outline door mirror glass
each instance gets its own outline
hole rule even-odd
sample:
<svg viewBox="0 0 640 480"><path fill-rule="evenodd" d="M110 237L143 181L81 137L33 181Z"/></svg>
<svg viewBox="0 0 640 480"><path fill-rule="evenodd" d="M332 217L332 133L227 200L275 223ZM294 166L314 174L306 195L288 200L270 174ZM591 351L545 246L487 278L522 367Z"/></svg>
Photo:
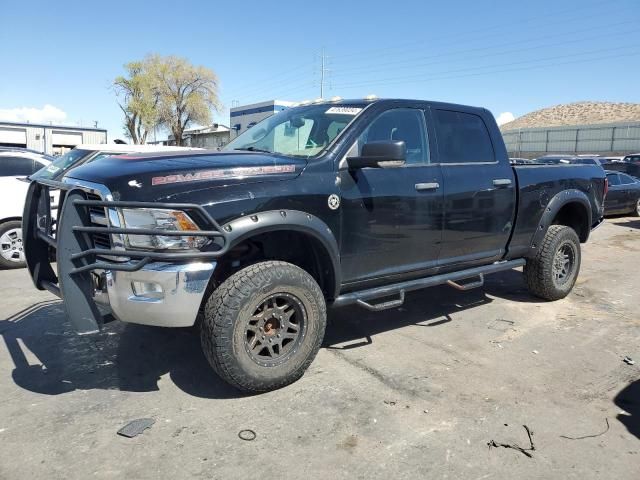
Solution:
<svg viewBox="0 0 640 480"><path fill-rule="evenodd" d="M374 141L362 145L361 155L347 158L348 168L352 170L363 168L381 168L398 167L404 165L406 160L406 145L404 141L388 140Z"/></svg>

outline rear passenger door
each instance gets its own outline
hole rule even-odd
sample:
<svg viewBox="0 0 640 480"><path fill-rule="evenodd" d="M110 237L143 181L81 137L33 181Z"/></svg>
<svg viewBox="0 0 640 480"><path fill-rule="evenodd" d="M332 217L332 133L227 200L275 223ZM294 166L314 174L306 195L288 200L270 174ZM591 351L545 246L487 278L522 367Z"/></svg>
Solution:
<svg viewBox="0 0 640 480"><path fill-rule="evenodd" d="M485 121L479 110L460 107L449 109L435 108L431 110L435 125L438 149L438 160L441 165L444 187L444 214L443 241L440 258L441 265L476 264L487 263L499 259L504 255L513 224L515 212L516 193L515 176L503 145L493 145L489 129L494 128L493 136L500 135L494 121Z"/></svg>

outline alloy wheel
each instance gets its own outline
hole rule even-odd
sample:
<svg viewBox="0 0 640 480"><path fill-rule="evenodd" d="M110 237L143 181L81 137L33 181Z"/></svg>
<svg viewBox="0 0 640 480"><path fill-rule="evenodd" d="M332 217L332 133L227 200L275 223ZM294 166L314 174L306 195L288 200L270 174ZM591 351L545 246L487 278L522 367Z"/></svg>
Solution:
<svg viewBox="0 0 640 480"><path fill-rule="evenodd" d="M0 255L6 260L15 263L22 263L25 259L23 247L22 232L21 228L16 228L5 231L0 238Z"/></svg>
<svg viewBox="0 0 640 480"><path fill-rule="evenodd" d="M285 362L290 355L295 352L304 338L306 330L307 313L302 303L296 296L286 293L278 293L269 296L257 306L247 325L245 333L245 348L251 359L262 366L274 366Z"/></svg>

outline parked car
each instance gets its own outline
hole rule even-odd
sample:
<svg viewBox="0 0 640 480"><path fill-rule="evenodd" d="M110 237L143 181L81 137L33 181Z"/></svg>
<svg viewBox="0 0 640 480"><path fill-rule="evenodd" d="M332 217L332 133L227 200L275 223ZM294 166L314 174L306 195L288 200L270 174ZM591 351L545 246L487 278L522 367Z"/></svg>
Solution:
<svg viewBox="0 0 640 480"><path fill-rule="evenodd" d="M24 255L21 230L21 219L24 206L24 201L28 188L28 182L22 181L27 177L50 163L54 158L35 151L25 149L0 147L0 268L15 268L24 266Z"/></svg>
<svg viewBox="0 0 640 480"><path fill-rule="evenodd" d="M569 159L569 163L574 164L579 164L586 165L584 164L602 166L603 161L601 157L597 156L586 156L580 155Z"/></svg>
<svg viewBox="0 0 640 480"><path fill-rule="evenodd" d="M29 177L32 179L46 179L55 180L61 178L70 169L84 164L93 162L109 156L127 153L156 152L181 151L188 150L201 150L196 148L154 145L107 144L81 144L64 154L54 159L51 164Z"/></svg>
<svg viewBox="0 0 640 480"><path fill-rule="evenodd" d="M563 298L572 290L580 269L582 244L602 221L606 174L600 166L511 165L497 124L487 109L424 101L389 99L319 103L285 109L235 138L221 151L118 155L75 168L59 181L39 179L31 183L24 221L27 265L37 288L46 289L63 298L67 318L80 333L98 332L106 319L168 327L199 326L205 356L219 376L242 391L260 392L282 387L299 379L317 354L325 333L327 306L357 305L375 311L402 306L406 292L445 283L461 290L482 287L486 274L521 267L531 293L549 301ZM46 198L50 187L64 189L57 234L52 236Z"/></svg>
<svg viewBox="0 0 640 480"><path fill-rule="evenodd" d="M604 166L604 164L615 163L623 163L624 156L606 156L604 157L600 157L601 162Z"/></svg>
<svg viewBox="0 0 640 480"><path fill-rule="evenodd" d="M606 171L606 175L609 187L605 200L605 215L622 214L631 214L635 216L640 216L640 180L627 174L614 171Z"/></svg>
<svg viewBox="0 0 640 480"><path fill-rule="evenodd" d="M605 170L615 171L619 172L624 173L633 177L640 177L640 154L632 154L624 157L622 162L608 163L604 165Z"/></svg>
<svg viewBox="0 0 640 480"><path fill-rule="evenodd" d="M560 154L552 154L548 155L545 155L541 157L536 158L535 161L536 163L549 164L569 164L572 159L577 158L573 155L569 154L564 155Z"/></svg>
<svg viewBox="0 0 640 480"><path fill-rule="evenodd" d="M0 231L0 237L2 241L0 267L9 268L19 268L25 265L21 248L22 240L21 222L25 196L28 188L28 180L37 179L56 179L60 178L73 167L98 160L114 154L145 152L180 151L191 150L190 148L149 145L99 144L93 145L85 144L77 147L57 158L24 149L9 149L0 150L0 155L5 150L4 157L15 156L17 151L23 158L19 160L11 160L15 164L12 168L16 168L17 162L22 162L18 170L10 170L8 161L5 162L5 172L16 171L21 172L18 176L27 182L17 180L13 177L2 177L0 172ZM56 212L58 200L58 192L53 188L50 193L51 209ZM55 228L55 214L54 216L53 227ZM0 169L2 161L0 156Z"/></svg>

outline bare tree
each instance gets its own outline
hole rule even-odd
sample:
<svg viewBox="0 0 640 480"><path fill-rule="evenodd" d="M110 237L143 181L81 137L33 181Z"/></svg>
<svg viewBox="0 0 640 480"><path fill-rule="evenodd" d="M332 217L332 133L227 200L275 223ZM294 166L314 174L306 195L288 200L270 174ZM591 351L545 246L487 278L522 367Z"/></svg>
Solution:
<svg viewBox="0 0 640 480"><path fill-rule="evenodd" d="M212 111L219 111L220 105L218 94L218 82L217 77L213 71L203 66L194 66L186 59L174 56L168 56L150 55L145 60L145 69L150 77L155 92L158 99L157 111L159 123L171 131L177 145L183 145L183 131L191 124L195 123L205 125L210 123Z"/></svg>
<svg viewBox="0 0 640 480"><path fill-rule="evenodd" d="M150 131L158 125L158 94L152 83L152 77L148 74L145 62L136 61L125 64L127 76L120 76L115 79L113 85L118 100L118 104L124 115L124 128L125 134L135 144L144 144Z"/></svg>

